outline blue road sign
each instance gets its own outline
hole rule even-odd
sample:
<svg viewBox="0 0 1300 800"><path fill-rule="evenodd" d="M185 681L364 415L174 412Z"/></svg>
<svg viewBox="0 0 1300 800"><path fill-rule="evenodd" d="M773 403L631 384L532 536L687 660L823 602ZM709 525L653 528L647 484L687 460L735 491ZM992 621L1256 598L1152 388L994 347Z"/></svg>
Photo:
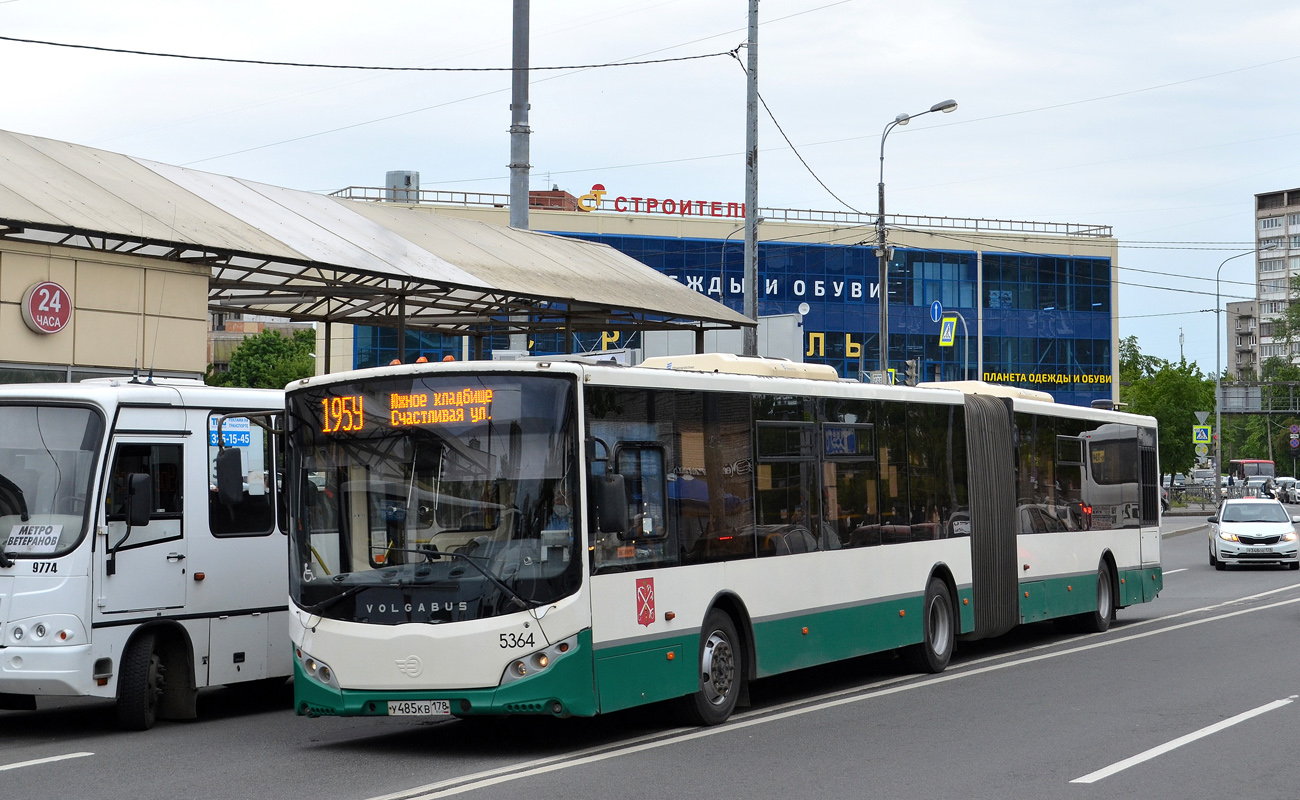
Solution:
<svg viewBox="0 0 1300 800"><path fill-rule="evenodd" d="M938 323L942 320L943 309L940 301L935 300L930 307L930 315L933 322Z"/></svg>
<svg viewBox="0 0 1300 800"><path fill-rule="evenodd" d="M956 317L947 317L942 319L941 323L940 342L940 347L950 347L954 345L955 335Z"/></svg>

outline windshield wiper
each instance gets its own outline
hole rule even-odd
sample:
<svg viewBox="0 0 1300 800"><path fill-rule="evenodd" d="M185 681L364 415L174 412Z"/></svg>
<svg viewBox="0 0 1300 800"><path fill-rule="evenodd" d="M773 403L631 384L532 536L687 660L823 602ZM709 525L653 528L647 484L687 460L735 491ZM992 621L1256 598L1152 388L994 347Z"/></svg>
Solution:
<svg viewBox="0 0 1300 800"><path fill-rule="evenodd" d="M303 610L310 614L317 614L329 607L346 598L354 595L365 589L374 588L375 584L361 584L350 587L337 595L330 597L311 606L305 607Z"/></svg>
<svg viewBox="0 0 1300 800"><path fill-rule="evenodd" d="M524 609L534 608L542 604L538 602L528 601L484 567L477 562L480 557L453 551L440 551L436 549L417 549L389 548L393 551L422 555L431 560L436 560L444 556L463 559L498 588L510 596L514 602Z"/></svg>

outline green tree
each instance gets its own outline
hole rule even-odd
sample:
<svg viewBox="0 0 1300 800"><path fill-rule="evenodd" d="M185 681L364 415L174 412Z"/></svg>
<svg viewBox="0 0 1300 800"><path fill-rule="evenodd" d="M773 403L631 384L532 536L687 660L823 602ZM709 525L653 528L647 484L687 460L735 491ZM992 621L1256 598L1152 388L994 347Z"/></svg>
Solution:
<svg viewBox="0 0 1300 800"><path fill-rule="evenodd" d="M1164 472L1188 472L1195 462L1194 445L1191 440L1191 427L1197 423L1195 411L1212 411L1214 406L1214 383L1212 377L1204 374L1196 364L1182 359L1177 363L1142 354L1135 337L1128 337L1121 342L1121 400L1129 405L1127 411L1156 417L1159 430L1159 459Z"/></svg>
<svg viewBox="0 0 1300 800"><path fill-rule="evenodd" d="M315 375L315 330L301 328L288 337L275 330L268 330L246 339L232 353L228 372L217 373L210 368L204 380L208 385L282 389L292 381Z"/></svg>
<svg viewBox="0 0 1300 800"><path fill-rule="evenodd" d="M1162 364L1162 360L1157 357L1142 354L1135 335L1122 339L1119 346L1120 364L1120 376L1121 386L1150 378Z"/></svg>

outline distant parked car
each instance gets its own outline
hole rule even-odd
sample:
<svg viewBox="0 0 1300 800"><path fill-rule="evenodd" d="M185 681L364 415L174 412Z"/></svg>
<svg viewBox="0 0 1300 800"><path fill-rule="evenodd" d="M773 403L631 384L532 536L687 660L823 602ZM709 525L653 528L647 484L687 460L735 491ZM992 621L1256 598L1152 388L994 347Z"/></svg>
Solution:
<svg viewBox="0 0 1300 800"><path fill-rule="evenodd" d="M1181 473L1173 474L1172 484L1173 488L1185 488L1186 484L1186 476Z"/></svg>
<svg viewBox="0 0 1300 800"><path fill-rule="evenodd" d="M1191 474L1191 484L1198 485L1212 486L1215 473L1209 469L1195 469Z"/></svg>
<svg viewBox="0 0 1300 800"><path fill-rule="evenodd" d="M1260 498L1225 499L1217 514L1209 517L1209 563L1220 571L1229 563L1244 564L1274 564L1294 570L1300 569L1297 539L1294 523L1300 522L1300 516L1290 516L1279 501Z"/></svg>

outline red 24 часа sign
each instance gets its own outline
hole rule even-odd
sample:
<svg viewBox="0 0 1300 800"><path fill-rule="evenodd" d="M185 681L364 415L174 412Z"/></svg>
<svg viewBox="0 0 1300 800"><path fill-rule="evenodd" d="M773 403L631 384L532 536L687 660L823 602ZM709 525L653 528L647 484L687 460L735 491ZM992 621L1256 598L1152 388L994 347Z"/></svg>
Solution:
<svg viewBox="0 0 1300 800"><path fill-rule="evenodd" d="M71 319L72 307L69 295L61 285L53 282L46 281L35 284L26 291L22 303L22 313L25 322L30 329L40 334L54 334L66 327Z"/></svg>

